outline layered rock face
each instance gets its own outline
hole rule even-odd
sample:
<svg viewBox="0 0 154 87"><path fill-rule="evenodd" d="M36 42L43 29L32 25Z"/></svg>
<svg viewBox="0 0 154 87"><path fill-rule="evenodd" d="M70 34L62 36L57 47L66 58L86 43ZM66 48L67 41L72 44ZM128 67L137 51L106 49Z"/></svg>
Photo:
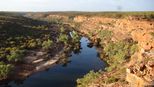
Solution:
<svg viewBox="0 0 154 87"><path fill-rule="evenodd" d="M79 30L81 32L87 35L92 32L92 36L90 37L94 42L98 37L99 39L99 35L97 33L101 30L108 30L113 32L112 41L117 41L130 38L137 42L139 47L137 52L133 55L132 54L130 62L126 65L127 67L126 72L126 81L129 82L130 86L133 87L137 87L154 86L154 37L152 33L154 32L154 22L153 20L149 21L145 20L138 20L131 17L124 18L120 19L113 18L95 17L86 18L86 17L79 16L75 18L74 21L78 23L81 23Z"/></svg>
<svg viewBox="0 0 154 87"><path fill-rule="evenodd" d="M135 59L134 60L132 56L132 60L134 61L134 64L130 64L130 65L127 70L127 75L126 80L131 83L131 85L136 87L153 86L154 84L154 39L152 35L149 33L153 32L154 28L152 31L152 29L147 31L145 30L140 30L132 32L132 38L137 41L138 41L138 44L140 48L139 49L138 55L137 55Z"/></svg>

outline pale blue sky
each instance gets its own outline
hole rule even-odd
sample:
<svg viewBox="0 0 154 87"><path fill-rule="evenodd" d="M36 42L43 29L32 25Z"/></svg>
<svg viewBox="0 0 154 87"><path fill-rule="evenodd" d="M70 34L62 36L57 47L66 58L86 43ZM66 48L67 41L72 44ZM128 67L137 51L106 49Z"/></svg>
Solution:
<svg viewBox="0 0 154 87"><path fill-rule="evenodd" d="M1 0L0 3L0 11L120 11L118 10L123 11L154 11L154 0Z"/></svg>

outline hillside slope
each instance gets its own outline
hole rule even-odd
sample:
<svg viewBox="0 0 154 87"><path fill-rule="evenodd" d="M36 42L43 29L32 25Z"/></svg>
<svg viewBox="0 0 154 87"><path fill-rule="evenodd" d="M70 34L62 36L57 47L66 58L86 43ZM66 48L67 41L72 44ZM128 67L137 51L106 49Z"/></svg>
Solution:
<svg viewBox="0 0 154 87"><path fill-rule="evenodd" d="M146 14L141 12L142 13L133 13L135 14L130 13L120 14L122 13L116 14L112 14L107 15L107 14L103 15L103 14L98 16L98 15L79 14L75 15L57 14L47 13L49 14L44 15L40 13L39 17L40 15L42 20L56 20L56 22L63 23L67 23L71 25L75 30L88 37L94 42L94 44L102 46L101 47L101 49L98 49L100 53L100 57L104 60L106 60L109 66L107 67L107 71L105 72L101 72L97 73L91 72L88 74L83 78L78 80L78 86L81 87L98 87L102 86L117 87L125 86L138 87L150 86L154 85L153 80L154 82L154 22L153 13ZM38 14L29 15L33 18L37 18Z"/></svg>

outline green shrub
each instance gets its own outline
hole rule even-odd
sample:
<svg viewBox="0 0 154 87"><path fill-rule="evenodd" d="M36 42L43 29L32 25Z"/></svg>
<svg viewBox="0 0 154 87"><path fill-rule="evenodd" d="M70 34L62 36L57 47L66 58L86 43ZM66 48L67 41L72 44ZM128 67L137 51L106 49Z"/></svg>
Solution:
<svg viewBox="0 0 154 87"><path fill-rule="evenodd" d="M113 76L109 77L103 81L108 84L108 83L112 83L118 81L118 79Z"/></svg>
<svg viewBox="0 0 154 87"><path fill-rule="evenodd" d="M5 52L1 50L0 51L0 59L5 57Z"/></svg>
<svg viewBox="0 0 154 87"><path fill-rule="evenodd" d="M63 43L67 44L68 40L68 35L64 34L60 34L58 40L59 42L63 42Z"/></svg>
<svg viewBox="0 0 154 87"><path fill-rule="evenodd" d="M60 33L64 33L65 31L64 27L61 27L60 29Z"/></svg>
<svg viewBox="0 0 154 87"><path fill-rule="evenodd" d="M112 35L112 31L106 30L102 30L98 32L99 37L103 40L110 39Z"/></svg>
<svg viewBox="0 0 154 87"><path fill-rule="evenodd" d="M74 43L75 41L75 43L80 41L80 38L78 34L76 33L78 32L72 31L71 35L72 33L72 39Z"/></svg>
<svg viewBox="0 0 154 87"><path fill-rule="evenodd" d="M133 55L137 50L138 52L138 48L137 44L133 44L130 49L130 55Z"/></svg>
<svg viewBox="0 0 154 87"><path fill-rule="evenodd" d="M47 41L43 41L42 46L42 48L47 50L48 49L52 46L53 42L52 40L48 39Z"/></svg>
<svg viewBox="0 0 154 87"><path fill-rule="evenodd" d="M4 62L0 62L0 80L4 79L8 78L7 77L10 73L13 68L13 66L9 64L5 64Z"/></svg>
<svg viewBox="0 0 154 87"><path fill-rule="evenodd" d="M42 45L41 39L36 39L37 45L40 46Z"/></svg>
<svg viewBox="0 0 154 87"><path fill-rule="evenodd" d="M77 87L87 87L88 85L89 84L96 80L96 79L100 77L101 73L99 72L90 71L90 72L83 77L84 78L77 79Z"/></svg>
<svg viewBox="0 0 154 87"><path fill-rule="evenodd" d="M37 44L36 42L32 42L30 43L29 44L29 48L34 48L38 45Z"/></svg>
<svg viewBox="0 0 154 87"><path fill-rule="evenodd" d="M24 52L26 52L24 50L14 49L10 51L10 55L7 55L7 60L10 62L16 62L21 61L23 56L24 56Z"/></svg>
<svg viewBox="0 0 154 87"><path fill-rule="evenodd" d="M37 46L37 41L36 43L35 39L31 39L29 40L28 41L28 46L27 44L28 48L36 48Z"/></svg>
<svg viewBox="0 0 154 87"><path fill-rule="evenodd" d="M91 39L93 35L93 32L91 31L90 32L89 30L88 35Z"/></svg>
<svg viewBox="0 0 154 87"><path fill-rule="evenodd" d="M104 52L107 56L106 61L107 59L107 64L108 62L109 66L107 70L110 71L115 68L118 67L119 64L123 63L123 62L137 51L137 46L134 42L130 43L132 42L122 41L121 41L114 43L112 42L108 44L104 47Z"/></svg>

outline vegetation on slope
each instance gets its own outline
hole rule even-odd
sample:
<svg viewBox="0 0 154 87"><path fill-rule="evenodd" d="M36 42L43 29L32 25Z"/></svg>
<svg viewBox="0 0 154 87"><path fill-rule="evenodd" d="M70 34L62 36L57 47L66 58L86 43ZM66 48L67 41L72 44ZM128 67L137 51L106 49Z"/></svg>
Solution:
<svg viewBox="0 0 154 87"><path fill-rule="evenodd" d="M93 82L100 77L101 73L102 72L97 72L91 71L83 77L85 79L77 79L77 83L78 83L77 87L87 87L91 85L88 83L93 83Z"/></svg>
<svg viewBox="0 0 154 87"><path fill-rule="evenodd" d="M0 15L0 51L0 61L3 62L0 66L1 66L1 71L0 76L1 79L5 79L9 73L10 69L11 69L10 66L14 66L14 63L21 62L22 62L23 58L27 51L27 50L43 48L50 48L48 47L52 45L51 44L47 42L44 41L49 40L51 40L51 36L49 31L47 29L48 26L47 22L38 21L27 18L25 18L21 16L13 16L8 14L6 15Z"/></svg>
<svg viewBox="0 0 154 87"><path fill-rule="evenodd" d="M35 20L28 18L23 17L19 15L11 14L13 15L9 14L5 13L6 14L0 14L0 55L0 61L3 62L1 65L3 69L1 69L1 72L6 72L6 74L0 73L1 75L0 79L6 79L3 77L7 77L8 74L10 74L9 71L11 71L10 69L14 70L16 68L14 67L13 67L14 69L10 68L9 66L15 66L16 63L19 63L24 62L24 56L28 55L28 52L32 50L37 50L48 51L52 49L55 45L60 44L64 44L66 45L74 43L79 43L80 38L77 33L78 32L72 31L72 33L73 37L71 39L69 33L71 30L66 26L66 27L64 25L62 24L57 23L57 24L50 22ZM67 27L68 28L66 31L66 28ZM7 75L5 76L3 75Z"/></svg>
<svg viewBox="0 0 154 87"><path fill-rule="evenodd" d="M13 67L11 64L5 64L4 62L0 62L0 80L7 78L7 77L10 73Z"/></svg>
<svg viewBox="0 0 154 87"><path fill-rule="evenodd" d="M91 83L96 81L97 83L97 79L100 77L102 77L101 82L100 80L99 82L100 84L98 85L108 84L106 83L111 83L119 81L123 81L124 79L125 69L124 67L121 67L130 57L132 55L137 51L137 47L138 48L136 43L132 41L133 42L123 41L119 41L117 42L111 42L104 46L103 53L100 54L101 58L107 62L108 66L106 68L106 72L111 72L111 74L103 77L101 75L105 72L90 72L84 76L84 77L77 80L78 86L81 87L88 87L88 84L92 84ZM89 78L91 79L86 79ZM112 72L115 72L113 73Z"/></svg>
<svg viewBox="0 0 154 87"><path fill-rule="evenodd" d="M137 46L135 42L131 41L132 42L124 41L119 41L114 43L112 42L108 43L104 48L105 58L106 61L109 65L109 67L107 67L107 71L112 71L112 70L117 68L121 66L121 64L131 57L131 55L133 55L137 50Z"/></svg>

